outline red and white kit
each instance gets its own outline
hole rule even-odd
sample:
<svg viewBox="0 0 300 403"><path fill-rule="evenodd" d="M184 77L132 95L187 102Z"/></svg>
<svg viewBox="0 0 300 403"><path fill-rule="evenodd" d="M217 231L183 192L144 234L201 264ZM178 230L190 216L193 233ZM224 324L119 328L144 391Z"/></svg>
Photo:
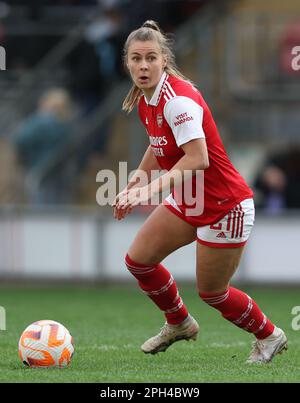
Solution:
<svg viewBox="0 0 300 403"><path fill-rule="evenodd" d="M176 189L164 201L166 207L190 224L197 227L197 239L200 243L217 247L237 247L243 245L247 240L254 222L254 214L253 193L244 180L232 164L227 155L211 113L200 93L191 83L164 73L161 78L149 103L143 95L140 100L138 107L139 116L149 136L151 146L158 163L162 169L170 170L185 153L180 146L194 139L205 138L207 146L210 166L203 173L200 178L195 175L192 179L192 195L202 194L203 202L203 207L198 214L192 213L193 207ZM196 192L202 188L203 192Z"/></svg>

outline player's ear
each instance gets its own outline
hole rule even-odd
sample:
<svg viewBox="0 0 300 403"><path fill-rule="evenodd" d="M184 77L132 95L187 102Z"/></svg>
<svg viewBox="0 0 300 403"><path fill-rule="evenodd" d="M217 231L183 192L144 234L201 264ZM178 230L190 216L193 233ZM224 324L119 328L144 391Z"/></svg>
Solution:
<svg viewBox="0 0 300 403"><path fill-rule="evenodd" d="M126 56L127 57L123 60L123 64L124 68L127 68L125 69L129 70L128 57Z"/></svg>

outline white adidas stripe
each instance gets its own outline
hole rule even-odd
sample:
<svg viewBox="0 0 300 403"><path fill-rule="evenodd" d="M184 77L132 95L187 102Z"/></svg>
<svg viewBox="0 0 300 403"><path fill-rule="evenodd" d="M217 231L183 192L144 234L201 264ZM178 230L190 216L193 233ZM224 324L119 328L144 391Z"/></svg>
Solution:
<svg viewBox="0 0 300 403"><path fill-rule="evenodd" d="M172 313L176 312L181 309L183 305L183 302L180 298L180 303L179 301L178 305L171 309L163 311L166 313Z"/></svg>
<svg viewBox="0 0 300 403"><path fill-rule="evenodd" d="M251 298L248 295L248 306L245 312L242 314L240 318L234 321L233 322L233 323L238 324L242 323L242 321L248 317L253 307L253 303Z"/></svg>
<svg viewBox="0 0 300 403"><path fill-rule="evenodd" d="M160 288L161 289L150 291L145 291L145 292L148 296L155 295L159 295L167 291L172 286L174 282L174 278L171 276L167 284Z"/></svg>
<svg viewBox="0 0 300 403"><path fill-rule="evenodd" d="M258 330L253 333L255 334L261 331L265 326L267 322L267 318L264 314L264 317L261 325L258 329Z"/></svg>
<svg viewBox="0 0 300 403"><path fill-rule="evenodd" d="M167 86L169 90L173 97L177 96L176 95L176 94L169 82L166 80L165 85L166 86Z"/></svg>
<svg viewBox="0 0 300 403"><path fill-rule="evenodd" d="M168 90L167 88L164 88L164 92L166 95L166 97L167 95L170 99L174 97Z"/></svg>
<svg viewBox="0 0 300 403"><path fill-rule="evenodd" d="M127 264L126 265L129 271L133 274L146 274L151 272L155 270L156 268L155 266L151 266L143 268L142 268L135 266L131 266Z"/></svg>
<svg viewBox="0 0 300 403"><path fill-rule="evenodd" d="M202 298L204 301L210 305L214 305L220 303L224 301L228 298L229 294L229 289L227 292L221 295L213 297Z"/></svg>

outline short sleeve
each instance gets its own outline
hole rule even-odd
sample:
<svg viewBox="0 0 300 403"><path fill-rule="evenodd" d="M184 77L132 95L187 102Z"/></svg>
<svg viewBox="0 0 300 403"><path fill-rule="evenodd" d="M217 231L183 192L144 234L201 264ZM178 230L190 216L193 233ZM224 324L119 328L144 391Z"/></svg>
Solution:
<svg viewBox="0 0 300 403"><path fill-rule="evenodd" d="M176 96L166 103L164 109L164 116L166 120L171 128L175 138L178 147L194 139L205 138L205 134L203 130L202 124L203 120L203 108L198 104L190 98L183 96Z"/></svg>

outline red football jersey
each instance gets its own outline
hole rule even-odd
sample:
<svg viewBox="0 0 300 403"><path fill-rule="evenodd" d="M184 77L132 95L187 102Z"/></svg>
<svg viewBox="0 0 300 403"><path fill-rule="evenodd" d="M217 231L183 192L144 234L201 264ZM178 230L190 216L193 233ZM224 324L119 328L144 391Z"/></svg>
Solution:
<svg viewBox="0 0 300 403"><path fill-rule="evenodd" d="M210 167L204 171L204 182L200 181L196 176L192 178L192 186L193 194L196 194L197 187L204 185L204 200L203 210L197 216L186 214L186 221L195 226L201 226L215 223L229 212L232 208L245 199L253 197L252 191L230 161L227 155L210 110L198 90L190 83L182 79L163 73L150 102L142 95L138 105L139 116L148 133L152 150L161 168L169 171L185 153L180 146L196 138L206 138ZM181 211L185 213L191 208L190 203L186 203L184 197L178 197L175 189L172 193L175 200Z"/></svg>

